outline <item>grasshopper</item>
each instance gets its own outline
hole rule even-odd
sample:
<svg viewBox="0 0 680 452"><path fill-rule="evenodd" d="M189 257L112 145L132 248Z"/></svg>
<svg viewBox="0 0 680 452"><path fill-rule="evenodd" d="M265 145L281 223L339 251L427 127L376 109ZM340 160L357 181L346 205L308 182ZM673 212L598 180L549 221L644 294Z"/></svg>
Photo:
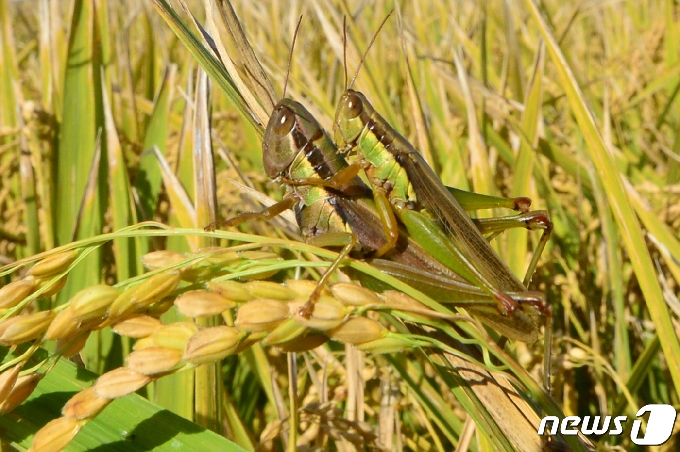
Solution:
<svg viewBox="0 0 680 452"><path fill-rule="evenodd" d="M512 314L518 307L517 301L510 296L511 292L519 293L524 292L553 226L545 211L527 212L530 201L526 198L509 199L490 197L477 198L472 193L465 196L469 208L481 208L492 207L493 202L525 211L513 217L478 221L476 225L456 199L466 192L452 191L445 187L424 159L406 139L389 125L387 121L377 112L363 94L351 89L362 63L339 101L334 121L335 141L344 154L357 154L357 160L353 163L354 171L350 170L326 184L331 187L342 184L345 177L364 169L372 187L376 205L385 206L390 205L412 236L424 237L419 243L431 254L438 257L445 265L470 282L481 287L496 300L501 314ZM524 283L519 280L493 250L481 232L492 231L496 233L507 227L521 227L544 230L543 234L528 270ZM548 315L550 309L543 297L523 300ZM386 215L382 224L393 225L393 221ZM425 210L436 220L437 224L419 211ZM389 209L380 209L381 215ZM387 234L391 239L395 234ZM368 48L361 61L365 59Z"/></svg>
<svg viewBox="0 0 680 452"><path fill-rule="evenodd" d="M390 260L373 259L371 264L421 289L435 298L455 303L465 303L470 312L481 318L486 323L509 338L526 342L534 342L538 335L538 327L530 314L519 311L511 320L503 317L487 294L477 286L466 281L428 253L399 227L390 205L376 206L372 192L359 178L332 141L314 118L301 104L285 97L285 87L283 98L276 106L266 128L263 144L263 160L265 172L270 178L282 181L288 188L282 201L260 212L245 213L224 223L227 226L234 226L244 221L255 218L269 219L292 207L306 243L322 246L342 246L342 251L322 277L301 314L309 315L329 276L352 251L371 253L372 257L384 256ZM508 292L514 303L542 298L543 293L530 292L523 288L520 292ZM317 183L307 183L318 180L327 181L332 179L344 181L334 189ZM385 227L384 217L392 215L390 228Z"/></svg>
<svg viewBox="0 0 680 452"><path fill-rule="evenodd" d="M268 124L263 140L263 161L266 174L271 178L282 181L288 189L281 201L260 212L247 212L225 222L225 226L233 226L254 218L269 219L289 208L293 208L304 239L308 243L319 246L341 246L342 250L320 279L316 289L300 314L306 316L312 312L314 303L332 273L353 250L362 257L373 256L390 241L385 235L380 214L374 203L370 188L356 176L349 178L339 190L305 182L314 178L329 179L351 167L340 153L333 142L310 113L300 103L284 97L276 106ZM533 342L538 338L538 327L531 314L519 310L511 319L501 316L494 302L485 291L463 279L429 254L402 229L398 234L396 244L384 253L386 259L371 259L372 265L410 284L436 299L466 307L471 313L502 334L514 340ZM525 291L510 294L519 303L540 297L542 293Z"/></svg>

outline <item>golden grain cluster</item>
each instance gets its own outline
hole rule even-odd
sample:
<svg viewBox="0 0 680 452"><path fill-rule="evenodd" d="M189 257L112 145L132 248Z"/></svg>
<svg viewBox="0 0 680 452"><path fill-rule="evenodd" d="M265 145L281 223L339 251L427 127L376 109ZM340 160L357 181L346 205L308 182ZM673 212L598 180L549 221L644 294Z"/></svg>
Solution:
<svg viewBox="0 0 680 452"><path fill-rule="evenodd" d="M352 283L338 283L323 289L309 317L301 315L301 310L317 287L312 280L291 280L283 284L260 280L244 282L215 278L237 260L278 257L272 252L240 252L214 247L190 254L165 251L150 252L141 259L150 271L141 282L122 289L100 284L82 289L69 302L51 310L33 312L32 295L41 289L49 291L67 277L69 267L79 254L74 250L54 254L36 263L25 277L0 289L3 309L16 313L0 322L0 344L17 345L28 342L56 341L56 356L70 357L80 352L91 332L109 326L119 335L135 339L134 351L127 356L125 366L103 374L93 386L76 394L64 406L61 417L50 422L35 435L33 446L34 451L62 450L88 420L93 419L111 401L136 391L159 377L195 366L216 362L228 356L242 351L256 343L277 347L286 352L299 352L314 349L330 339L354 345L360 350L376 353L400 351L412 345L412 341L392 332L371 316L371 310L395 310L442 317L410 297L390 290L380 295ZM31 354L26 352L20 361L0 375L0 413L8 412L27 399L43 375L40 371L18 375ZM202 328L192 321L163 324L158 317L174 305L181 314L191 318L221 316L226 324ZM200 288L189 290L179 288L181 281Z"/></svg>

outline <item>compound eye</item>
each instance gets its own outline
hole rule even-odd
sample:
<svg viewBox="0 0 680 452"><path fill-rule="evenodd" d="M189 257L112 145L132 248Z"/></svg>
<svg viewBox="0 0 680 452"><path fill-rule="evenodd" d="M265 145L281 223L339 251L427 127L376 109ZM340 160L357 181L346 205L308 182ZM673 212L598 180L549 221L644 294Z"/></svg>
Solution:
<svg viewBox="0 0 680 452"><path fill-rule="evenodd" d="M350 118L356 118L362 112L363 108L363 104L361 98L356 94L354 93L349 95L346 101L347 113Z"/></svg>
<svg viewBox="0 0 680 452"><path fill-rule="evenodd" d="M273 130L276 134L280 136L284 136L290 133L295 123L295 114L287 108L282 108L279 112L278 118L276 118L276 122L274 126Z"/></svg>

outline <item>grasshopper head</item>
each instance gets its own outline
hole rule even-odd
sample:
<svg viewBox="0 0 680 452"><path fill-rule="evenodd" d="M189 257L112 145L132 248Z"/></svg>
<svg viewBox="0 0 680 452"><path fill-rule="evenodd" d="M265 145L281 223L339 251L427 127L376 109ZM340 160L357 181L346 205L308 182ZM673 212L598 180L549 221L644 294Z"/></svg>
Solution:
<svg viewBox="0 0 680 452"><path fill-rule="evenodd" d="M263 143L263 163L266 174L271 178L276 178L287 170L303 147L320 133L323 133L320 126L310 113L299 103L288 98L284 98L277 104L266 128Z"/></svg>
<svg viewBox="0 0 680 452"><path fill-rule="evenodd" d="M347 89L340 98L336 111L334 123L334 134L335 141L339 149L344 150L353 147L356 143L365 125L363 119L366 115L372 107L364 95L351 89Z"/></svg>

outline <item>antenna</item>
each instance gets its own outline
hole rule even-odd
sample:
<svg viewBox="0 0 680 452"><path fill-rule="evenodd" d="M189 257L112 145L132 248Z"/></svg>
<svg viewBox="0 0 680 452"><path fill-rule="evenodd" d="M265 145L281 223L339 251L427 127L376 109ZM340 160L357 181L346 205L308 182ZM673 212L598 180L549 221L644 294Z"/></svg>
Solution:
<svg viewBox="0 0 680 452"><path fill-rule="evenodd" d="M344 76L344 86L347 87L348 78L347 65L347 42L346 17L344 14L343 19L343 54Z"/></svg>
<svg viewBox="0 0 680 452"><path fill-rule="evenodd" d="M347 89L352 87L364 62L366 57L374 42L377 36L394 10L391 10L383 20L371 40L361 59L359 64L353 77Z"/></svg>
<svg viewBox="0 0 680 452"><path fill-rule="evenodd" d="M289 55L286 75L283 88L282 99L285 98L286 94L287 86L289 78L292 59L293 52L297 36L301 23L303 16L301 15L297 24L292 41L290 50Z"/></svg>

